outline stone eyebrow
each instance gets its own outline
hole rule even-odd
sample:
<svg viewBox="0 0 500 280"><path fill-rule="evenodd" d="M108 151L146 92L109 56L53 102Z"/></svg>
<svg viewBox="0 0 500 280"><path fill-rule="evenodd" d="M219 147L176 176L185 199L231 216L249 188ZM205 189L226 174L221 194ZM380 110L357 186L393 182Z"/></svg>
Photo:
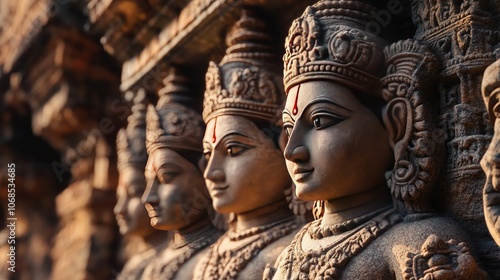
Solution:
<svg viewBox="0 0 500 280"><path fill-rule="evenodd" d="M304 111L309 107L315 104L325 102L329 103L335 106L343 109L349 112L351 112L353 111L349 109L328 98L322 97L317 97L319 98L315 98L308 102L304 107Z"/></svg>

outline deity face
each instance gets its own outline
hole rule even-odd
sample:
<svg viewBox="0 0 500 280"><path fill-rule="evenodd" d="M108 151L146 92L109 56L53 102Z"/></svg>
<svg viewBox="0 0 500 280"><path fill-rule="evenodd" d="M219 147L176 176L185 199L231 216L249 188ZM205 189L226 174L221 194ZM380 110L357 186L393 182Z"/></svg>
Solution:
<svg viewBox="0 0 500 280"><path fill-rule="evenodd" d="M290 186L290 179L286 171L285 163L281 153L272 140L267 136L251 121L244 117L228 115L211 119L208 123L203 142L205 158L207 164L204 174L209 192L212 198L214 208L217 212L241 214L284 199L284 189Z"/></svg>
<svg viewBox="0 0 500 280"><path fill-rule="evenodd" d="M154 151L150 154L146 168L146 174L147 186L143 198L148 214L151 219L151 224L154 228L164 230L179 230L198 221L206 216L206 209L210 202L202 175L198 168L175 151L167 148L161 148Z"/></svg>
<svg viewBox="0 0 500 280"><path fill-rule="evenodd" d="M487 183L490 183L494 190L499 191L500 189L500 119L497 118L495 121L495 128L493 137L489 147L481 161L481 165L484 171L487 176Z"/></svg>
<svg viewBox="0 0 500 280"><path fill-rule="evenodd" d="M392 165L392 153L388 133L382 123L372 111L361 103L355 95L346 87L329 81L310 81L291 88L288 94L283 117L284 126L289 138L284 153L288 170L296 186L296 195L303 200L330 200L362 193L386 183L385 173Z"/></svg>
<svg viewBox="0 0 500 280"><path fill-rule="evenodd" d="M119 183L117 189L117 202L114 208L117 222L119 226L119 230L122 235L135 235L145 237L154 231L150 224L146 209L141 201L141 197L144 191L146 184L143 170L132 166L128 166L120 170Z"/></svg>

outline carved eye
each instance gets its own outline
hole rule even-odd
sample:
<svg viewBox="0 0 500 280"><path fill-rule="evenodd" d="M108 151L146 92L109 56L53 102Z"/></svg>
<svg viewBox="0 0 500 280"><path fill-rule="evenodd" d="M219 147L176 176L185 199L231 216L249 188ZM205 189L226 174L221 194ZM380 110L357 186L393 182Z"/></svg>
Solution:
<svg viewBox="0 0 500 280"><path fill-rule="evenodd" d="M166 171L161 171L157 174L157 178L161 185L162 184L168 184L172 182L175 178L175 177L181 173L179 171L169 170L168 170Z"/></svg>
<svg viewBox="0 0 500 280"><path fill-rule="evenodd" d="M240 146L232 145L234 146L229 146L227 149L227 151L228 155L232 157L235 156L239 155L244 149L243 147L238 147Z"/></svg>
<svg viewBox="0 0 500 280"><path fill-rule="evenodd" d="M207 161L208 162L210 158L211 154L211 150L207 149L204 149L203 153L205 161Z"/></svg>
<svg viewBox="0 0 500 280"><path fill-rule="evenodd" d="M319 117L315 117L313 120L313 124L315 128L320 128L321 126L321 118Z"/></svg>
<svg viewBox="0 0 500 280"><path fill-rule="evenodd" d="M284 126L283 127L285 132L288 137L290 137L291 134L293 130L293 126L289 124L284 124Z"/></svg>
<svg viewBox="0 0 500 280"><path fill-rule="evenodd" d="M315 129L323 129L328 127L339 123L345 119L329 114L321 113L323 114L318 114L312 117L312 124Z"/></svg>

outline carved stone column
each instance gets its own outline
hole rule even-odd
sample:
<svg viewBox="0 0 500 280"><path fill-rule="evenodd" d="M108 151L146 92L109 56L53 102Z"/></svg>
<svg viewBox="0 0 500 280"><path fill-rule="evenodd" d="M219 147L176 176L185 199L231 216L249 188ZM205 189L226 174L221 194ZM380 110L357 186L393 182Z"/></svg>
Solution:
<svg viewBox="0 0 500 280"><path fill-rule="evenodd" d="M50 245L56 230L57 222L54 200L57 194L66 182L59 182L51 167L51 162L59 159L59 154L41 138L33 135L31 127L31 118L27 104L21 101L25 93L18 87L19 76L14 74L5 77L9 88L5 92L2 84L0 92L0 146L0 208L0 279L27 279L40 280L49 278L52 263ZM10 239L10 230L6 226L7 218L15 218L15 239ZM15 272L9 271L12 266L9 262L10 246L15 246ZM15 194L15 206L12 212L8 211L8 194ZM8 167L13 164L15 178L8 177ZM15 184L13 188L14 192L8 192L7 186L11 183Z"/></svg>
<svg viewBox="0 0 500 280"><path fill-rule="evenodd" d="M481 79L485 68L495 60L495 55L500 45L500 36L498 21L500 2L496 0L466 1L410 1L412 5L413 21L417 28L415 38L426 43L438 57L441 63L437 93L440 97L439 109L441 131L436 131L435 137L446 141L447 151L446 171L440 187L440 196L436 198L436 204L442 211L455 218L474 236L473 241L479 250L478 255L482 261L482 265L493 275L500 275L499 249L492 240L485 226L482 208L482 190L485 178L480 166L480 161L491 139L492 129L482 102L481 91Z"/></svg>
<svg viewBox="0 0 500 280"><path fill-rule="evenodd" d="M0 19L9 27L0 31L0 42L4 42L0 57L0 67L5 75L16 74L20 92L13 94L28 105L27 114L31 130L36 136L45 139L61 156L56 158L45 157L43 161L50 161L47 166L49 173L46 178L54 177L54 182L50 183L41 180L35 184L36 188L44 188L46 184L68 186L55 198L50 198L47 203L51 203L52 211L57 211L58 231L50 233L50 238L46 245L51 252L52 269L40 270L40 277L47 278L49 272L52 279L107 279L112 277L114 250L116 239L116 224L112 210L115 203L115 191L117 178L115 149L114 145L117 131L123 124L131 109L121 100L118 90L120 67L103 49L98 41L83 32L83 14L69 0L1 2L11 12ZM28 237L23 244L33 243L36 233L46 230L33 228L30 224ZM18 200L26 203L31 196L36 196L36 192L18 193ZM19 169L29 168L30 164L13 154L12 162L19 162ZM27 258L31 263L36 257L32 255ZM29 146L37 145L34 139ZM53 223L57 221L53 212ZM27 218L23 222L31 221Z"/></svg>

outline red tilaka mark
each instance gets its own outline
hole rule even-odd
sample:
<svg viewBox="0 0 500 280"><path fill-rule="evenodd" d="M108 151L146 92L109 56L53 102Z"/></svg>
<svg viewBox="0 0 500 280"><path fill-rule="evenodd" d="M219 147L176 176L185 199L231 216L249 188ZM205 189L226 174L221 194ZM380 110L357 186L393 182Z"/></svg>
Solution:
<svg viewBox="0 0 500 280"><path fill-rule="evenodd" d="M214 120L214 127L213 132L212 143L215 143L216 141L216 130L217 116Z"/></svg>
<svg viewBox="0 0 500 280"><path fill-rule="evenodd" d="M295 115L297 115L298 111L298 104L297 106L299 94L300 89L300 85L299 83L297 90L296 98L295 99L294 106L292 110L292 114Z"/></svg>

